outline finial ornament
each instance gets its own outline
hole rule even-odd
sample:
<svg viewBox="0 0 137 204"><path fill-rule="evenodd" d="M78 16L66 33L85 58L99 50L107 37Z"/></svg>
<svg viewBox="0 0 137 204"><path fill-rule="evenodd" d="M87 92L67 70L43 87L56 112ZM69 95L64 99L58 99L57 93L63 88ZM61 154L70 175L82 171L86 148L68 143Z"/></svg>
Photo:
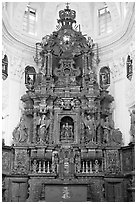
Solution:
<svg viewBox="0 0 137 204"><path fill-rule="evenodd" d="M67 2L66 4L66 8L69 9L69 4L71 4Z"/></svg>
<svg viewBox="0 0 137 204"><path fill-rule="evenodd" d="M66 4L66 8L64 10L60 10L59 13L59 17L58 21L59 25L61 22L62 28L66 29L67 28L72 28L72 24L77 22L75 21L76 15L76 11L70 9L69 6L70 3L67 2Z"/></svg>

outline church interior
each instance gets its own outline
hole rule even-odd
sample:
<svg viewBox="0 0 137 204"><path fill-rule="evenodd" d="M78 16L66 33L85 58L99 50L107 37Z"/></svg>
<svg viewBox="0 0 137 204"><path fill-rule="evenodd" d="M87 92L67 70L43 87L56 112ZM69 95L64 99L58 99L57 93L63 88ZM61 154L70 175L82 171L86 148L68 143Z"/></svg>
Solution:
<svg viewBox="0 0 137 204"><path fill-rule="evenodd" d="M75 2L2 2L2 9L2 202L9 202L131 202L135 202L135 154L134 150L135 144L135 2Z"/></svg>

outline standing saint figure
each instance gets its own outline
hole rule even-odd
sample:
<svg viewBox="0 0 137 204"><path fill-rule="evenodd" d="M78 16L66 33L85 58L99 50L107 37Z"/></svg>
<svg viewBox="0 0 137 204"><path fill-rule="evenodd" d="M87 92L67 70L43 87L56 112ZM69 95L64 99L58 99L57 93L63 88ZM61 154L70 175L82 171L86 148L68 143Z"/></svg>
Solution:
<svg viewBox="0 0 137 204"><path fill-rule="evenodd" d="M45 142L47 140L48 136L48 129L50 125L50 120L47 116L46 118L46 115L43 115L41 120L41 124L39 130L40 138L40 142Z"/></svg>
<svg viewBox="0 0 137 204"><path fill-rule="evenodd" d="M108 143L110 141L112 133L113 125L112 123L111 125L112 121L111 122L109 116L107 116L104 121L104 119L101 120L101 125L103 129L103 143Z"/></svg>
<svg viewBox="0 0 137 204"><path fill-rule="evenodd" d="M28 128L26 124L24 116L22 116L20 122L19 126L20 136L19 141L20 143L27 142L28 138Z"/></svg>
<svg viewBox="0 0 137 204"><path fill-rule="evenodd" d="M93 115L92 117L89 115L87 115L84 119L84 123L86 127L86 132L88 137L88 141L93 141L91 142L95 141L96 133L96 123Z"/></svg>

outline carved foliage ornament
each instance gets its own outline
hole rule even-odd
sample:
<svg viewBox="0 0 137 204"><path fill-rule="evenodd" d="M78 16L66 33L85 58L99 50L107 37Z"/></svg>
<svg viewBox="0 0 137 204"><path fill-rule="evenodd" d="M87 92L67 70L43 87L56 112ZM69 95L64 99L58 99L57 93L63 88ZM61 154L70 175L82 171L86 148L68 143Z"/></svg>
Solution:
<svg viewBox="0 0 137 204"><path fill-rule="evenodd" d="M67 26L67 23L65 27L64 25L63 28L58 30L57 32L52 32L54 33L49 36L45 36L43 41L42 44L42 45L44 52L47 52L48 50L52 50L52 53L57 56L62 57L63 57L66 55L70 56L69 57L69 58L73 58L74 56L78 56L82 54L85 50L86 52L90 51L91 44L89 44L89 42L81 33L74 30L73 29L71 26Z"/></svg>
<svg viewBox="0 0 137 204"><path fill-rule="evenodd" d="M69 110L77 108L81 107L80 106L80 100L76 98L58 98L55 102L55 106L60 108L63 109Z"/></svg>
<svg viewBox="0 0 137 204"><path fill-rule="evenodd" d="M106 154L107 160L107 167L106 172L109 174L116 174L120 173L121 170L120 163L118 150L107 150Z"/></svg>
<svg viewBox="0 0 137 204"><path fill-rule="evenodd" d="M67 60L61 59L60 62L60 66L59 68L55 68L54 71L54 75L58 77L58 79L56 83L57 85L61 86L76 85L77 85L77 82L76 77L78 77L81 73L81 71L79 67L75 68L74 65L74 61L72 60Z"/></svg>
<svg viewBox="0 0 137 204"><path fill-rule="evenodd" d="M116 80L124 76L125 72L125 57L120 57L118 60L113 62L112 67L112 71L111 69L112 73L112 76L114 80Z"/></svg>
<svg viewBox="0 0 137 204"><path fill-rule="evenodd" d="M29 169L29 160L27 152L27 150L22 150L24 149L17 151L16 149L15 155L14 168L13 166L12 173L15 174L27 174Z"/></svg>
<svg viewBox="0 0 137 204"><path fill-rule="evenodd" d="M10 152L2 152L2 168L3 172L9 172L10 170Z"/></svg>

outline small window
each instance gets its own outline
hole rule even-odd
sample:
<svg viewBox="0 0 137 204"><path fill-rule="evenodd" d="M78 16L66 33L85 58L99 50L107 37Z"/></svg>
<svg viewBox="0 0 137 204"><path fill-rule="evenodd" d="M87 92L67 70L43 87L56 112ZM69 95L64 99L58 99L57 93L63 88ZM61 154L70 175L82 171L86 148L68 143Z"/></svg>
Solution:
<svg viewBox="0 0 137 204"><path fill-rule="evenodd" d="M36 20L37 20L36 16L37 18L36 14L36 10L32 8L28 5L25 11L24 16L23 26L23 30L28 33L34 35L36 34Z"/></svg>
<svg viewBox="0 0 137 204"><path fill-rule="evenodd" d="M130 81L132 79L133 71L132 59L131 59L130 55L128 55L126 64L127 70L127 77Z"/></svg>
<svg viewBox="0 0 137 204"><path fill-rule="evenodd" d="M8 76L8 59L7 55L4 55L4 58L2 60L2 77L4 81Z"/></svg>
<svg viewBox="0 0 137 204"><path fill-rule="evenodd" d="M99 25L99 35L101 35L105 33L110 33L112 30L111 17L110 12L106 4L105 7L101 9L98 10Z"/></svg>

